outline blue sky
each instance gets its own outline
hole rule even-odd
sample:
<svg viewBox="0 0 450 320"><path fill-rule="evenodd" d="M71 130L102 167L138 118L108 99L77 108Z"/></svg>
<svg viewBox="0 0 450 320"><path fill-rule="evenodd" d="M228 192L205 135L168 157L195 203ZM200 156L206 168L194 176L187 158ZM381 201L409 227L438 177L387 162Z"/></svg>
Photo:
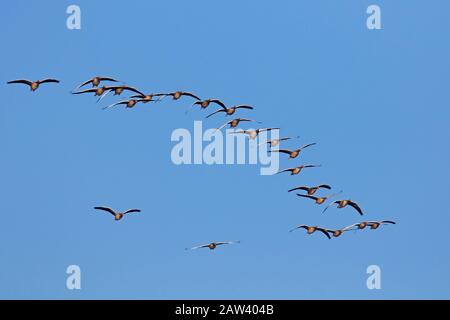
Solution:
<svg viewBox="0 0 450 320"><path fill-rule="evenodd" d="M0 230L0 298L117 299L341 299L450 298L450 255L447 235L450 218L447 206L449 172L448 127L449 21L446 16L450 8L448 1L285 1L275 4L271 1L229 1L222 3L207 1L128 1L122 5L103 1L75 1L82 9L82 30L66 29L66 9L73 1L39 1L16 1L5 4L0 14L2 50L0 85L2 100L0 108L0 187L2 215ZM149 92L187 90L206 98L219 98L228 104L251 104L256 110L241 114L283 129L281 135L301 135L301 139L284 144L289 149L308 142L318 142L297 160L282 159L282 167L295 163L317 162L323 165L294 177L286 175L260 176L258 165L175 166L170 159L172 130L179 128L193 129L193 120L202 120L207 113L198 111L185 114L191 100L169 101L126 109L101 110L102 105L115 101L111 96L99 105L92 96L74 96L69 93L79 83L95 75L109 75ZM308 236L302 231L288 233L297 223L341 227L362 220L352 209L331 210L321 215L322 208L286 192L292 186L327 182L361 205L368 220L393 219L399 224L370 232L349 233L330 241L316 234ZM7 86L6 81L18 78L40 79L49 76L61 79L61 85L45 85L33 94L21 85ZM112 217L92 210L99 204L121 209L138 206L143 212L116 223ZM67 291L65 269L74 263L82 269L82 291ZM382 30L369 31L366 27L366 7L377 3L382 9ZM215 250L184 251L185 247L217 240L242 240L241 244ZM382 290L366 289L366 267L373 264L382 267ZM220 115L205 122L205 126L216 127L225 121Z"/></svg>

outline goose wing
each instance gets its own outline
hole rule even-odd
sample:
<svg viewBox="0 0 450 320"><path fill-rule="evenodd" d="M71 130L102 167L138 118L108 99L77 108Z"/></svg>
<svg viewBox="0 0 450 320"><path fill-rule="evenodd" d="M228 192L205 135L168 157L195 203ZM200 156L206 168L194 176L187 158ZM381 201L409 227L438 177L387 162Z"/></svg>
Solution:
<svg viewBox="0 0 450 320"><path fill-rule="evenodd" d="M361 209L355 202L351 201L349 201L348 204L349 205L355 209L360 215L363 215L363 213Z"/></svg>
<svg viewBox="0 0 450 320"><path fill-rule="evenodd" d="M32 82L32 81L27 80L23 79L20 79L16 80L8 81L7 84L25 84L31 86Z"/></svg>
<svg viewBox="0 0 450 320"><path fill-rule="evenodd" d="M108 207L97 206L99 207L94 207L94 209L104 211L109 213L113 215L116 215L116 212L112 209Z"/></svg>

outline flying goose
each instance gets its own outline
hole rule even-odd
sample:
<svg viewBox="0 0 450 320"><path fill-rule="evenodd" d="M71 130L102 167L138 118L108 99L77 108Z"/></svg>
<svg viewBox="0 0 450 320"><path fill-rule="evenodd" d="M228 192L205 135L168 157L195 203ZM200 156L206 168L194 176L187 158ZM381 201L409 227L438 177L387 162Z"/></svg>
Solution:
<svg viewBox="0 0 450 320"><path fill-rule="evenodd" d="M117 212L112 209L108 207L104 207L100 206L98 207L94 207L94 209L103 211L107 212L111 214L115 217L115 221L118 221L122 219L126 214L130 213L134 213L141 212L141 210L137 209L129 209L123 212Z"/></svg>
<svg viewBox="0 0 450 320"><path fill-rule="evenodd" d="M278 172L277 174L279 174L285 172L291 172L291 175L296 175L298 174L305 168L321 167L321 165L302 165L297 167L285 169Z"/></svg>
<svg viewBox="0 0 450 320"><path fill-rule="evenodd" d="M288 190L288 192L296 191L297 190L301 190L306 191L309 196L314 195L318 190L323 188L326 189L331 190L331 186L325 184L321 184L323 185L320 185L312 187L305 186L301 186Z"/></svg>
<svg viewBox="0 0 450 320"><path fill-rule="evenodd" d="M98 100L97 102L98 102L108 95L110 92L114 92L114 96L116 96L121 95L124 91L128 91L136 93L143 96L144 95L142 92L135 88L127 85L123 85L119 86L115 86L105 87L104 89L105 91Z"/></svg>
<svg viewBox="0 0 450 320"><path fill-rule="evenodd" d="M254 120L243 118L238 118L231 120L227 122L215 130L217 131L222 129L229 124L230 128L234 128L238 126L240 122L254 122L261 123Z"/></svg>
<svg viewBox="0 0 450 320"><path fill-rule="evenodd" d="M250 106L246 105L238 105L236 106L235 106L228 108L224 106L222 106L222 109L220 109L212 113L205 117L207 118L211 117L213 115L224 111L227 116L233 115L236 111L238 109L249 109L253 110L254 108Z"/></svg>
<svg viewBox="0 0 450 320"><path fill-rule="evenodd" d="M194 103L193 106L195 106L197 105L201 107L201 109L205 109L206 108L212 103L218 104L220 106L224 108L226 108L224 104L224 103L217 99L208 99L204 100L201 100Z"/></svg>
<svg viewBox="0 0 450 320"><path fill-rule="evenodd" d="M224 245L237 244L241 242L239 241L229 241L225 242L214 242L207 244L197 246L190 248L186 248L186 250L193 250L203 248L210 248L208 249L212 250L216 249L219 246Z"/></svg>
<svg viewBox="0 0 450 320"><path fill-rule="evenodd" d="M311 143L306 145L305 145L297 149L293 150L282 149L276 150L269 150L269 152L273 152L284 153L289 155L289 159L293 159L297 157L303 149L304 149L311 146L316 145L316 143Z"/></svg>
<svg viewBox="0 0 450 320"><path fill-rule="evenodd" d="M140 94L131 96L130 98L135 99L139 99L143 100L144 103L147 103L151 101L160 101L162 98L163 97L167 95L168 94L160 93L153 93L149 94ZM158 97L158 99L157 100L153 100L154 97Z"/></svg>
<svg viewBox="0 0 450 320"><path fill-rule="evenodd" d="M265 128L261 129L253 129L240 131L234 132L230 132L230 134L247 134L251 140L255 140L259 133L267 131L275 130L279 130L281 128Z"/></svg>
<svg viewBox="0 0 450 320"><path fill-rule="evenodd" d="M86 85L90 83L92 83L93 88L94 87L98 87L102 81L119 82L119 81L109 77L104 77L98 76L91 79L80 84L75 90L77 90Z"/></svg>
<svg viewBox="0 0 450 320"><path fill-rule="evenodd" d="M174 92L165 94L163 95L167 96L172 96L173 100L177 100L181 98L183 96L188 96L193 98L197 100L202 100L197 96L193 94L194 93L179 91Z"/></svg>
<svg viewBox="0 0 450 320"><path fill-rule="evenodd" d="M50 79L46 79L34 81L23 79L8 81L7 84L25 84L29 86L31 91L33 91L33 92L37 90L41 84L46 83L57 83L61 82L59 80L48 78Z"/></svg>
<svg viewBox="0 0 450 320"><path fill-rule="evenodd" d="M271 148L279 145L281 141L286 141L294 138L288 137L282 137L284 138L274 139L268 140L260 143L258 146L264 145L265 144L269 144L269 145ZM299 136L295 137L298 138L299 138Z"/></svg>
<svg viewBox="0 0 450 320"><path fill-rule="evenodd" d="M308 195L301 194L297 194L297 196L307 198L314 200L316 204L322 204L329 199L333 197L342 192L341 190L341 192L330 195L329 196L319 197Z"/></svg>
<svg viewBox="0 0 450 320"><path fill-rule="evenodd" d="M351 200L337 200L328 205L323 211L324 212L331 206L335 204L337 204L337 208L343 208L347 206L348 205L352 207L361 215L363 215L362 209L358 206L359 205Z"/></svg>
<svg viewBox="0 0 450 320"><path fill-rule="evenodd" d="M315 226L300 225L289 231L292 232L295 230L302 228L306 230L307 232L307 234L312 234L317 231L318 231L322 233L329 239L331 239L331 237L329 234L326 229L316 226Z"/></svg>
<svg viewBox="0 0 450 320"><path fill-rule="evenodd" d="M109 106L103 108L104 110L119 105L126 105L126 108L133 108L136 104L140 102L144 102L143 100L137 99L131 99L129 100L124 100L113 104Z"/></svg>

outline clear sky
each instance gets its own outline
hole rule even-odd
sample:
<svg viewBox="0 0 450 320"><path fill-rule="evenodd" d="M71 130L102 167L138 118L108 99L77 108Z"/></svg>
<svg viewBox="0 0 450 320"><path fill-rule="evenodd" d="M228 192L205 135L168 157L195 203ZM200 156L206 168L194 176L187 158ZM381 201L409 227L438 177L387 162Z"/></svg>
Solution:
<svg viewBox="0 0 450 320"><path fill-rule="evenodd" d="M129 1L118 3L107 1L16 1L3 4L0 14L1 57L0 104L0 194L2 218L0 225L0 298L123 299L311 299L450 298L449 198L449 57L450 3L444 0L426 1L245 1ZM301 139L284 144L290 149L304 143L318 142L296 160L281 159L281 167L304 163L318 163L323 165L293 177L288 175L260 176L258 165L174 165L170 159L172 131L178 128L193 129L193 120L202 120L208 111L185 112L192 102L191 98L144 105L128 110L122 108L102 110L103 106L118 100L110 96L97 105L93 96L74 96L69 93L76 85L96 75L112 76L148 92L187 90L206 98L219 98L229 105L245 103L255 107L254 111L244 110L240 115L262 121L264 126L280 126L282 135L299 135ZM293 186L326 182L360 204L366 215L362 218L350 208L321 212L323 208L286 191ZM304 230L288 233L298 223L336 228L363 220L392 219L398 224L373 231L351 232L330 241L318 234L307 236ZM39 79L52 76L61 80L60 85L46 84L33 94L23 85L6 85L6 81L19 78ZM99 204L121 209L137 207L144 211L116 223L111 216L92 210ZM366 9L371 3L381 6L383 30L368 30ZM66 29L66 8L71 4L80 5L82 14L81 30ZM82 290L66 289L66 267L78 264L82 273ZM184 251L185 247L221 240L241 240L241 244L214 250ZM382 290L367 290L367 266L378 265L381 269ZM225 122L223 115L208 119L203 125L213 128Z"/></svg>

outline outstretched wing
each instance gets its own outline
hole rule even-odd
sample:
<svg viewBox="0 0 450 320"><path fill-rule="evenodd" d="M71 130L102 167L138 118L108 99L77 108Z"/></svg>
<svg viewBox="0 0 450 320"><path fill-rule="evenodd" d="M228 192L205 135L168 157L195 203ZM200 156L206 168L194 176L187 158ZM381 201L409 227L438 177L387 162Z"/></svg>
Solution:
<svg viewBox="0 0 450 320"><path fill-rule="evenodd" d="M182 92L181 95L183 95L191 97L197 100L201 100L200 98L192 93L188 92Z"/></svg>
<svg viewBox="0 0 450 320"><path fill-rule="evenodd" d="M361 209L355 202L351 201L347 203L349 204L347 205L349 205L355 209L360 215L363 215L363 213Z"/></svg>
<svg viewBox="0 0 450 320"><path fill-rule="evenodd" d="M103 108L104 110L118 105L126 104L130 101L128 100L125 100L118 102Z"/></svg>
<svg viewBox="0 0 450 320"><path fill-rule="evenodd" d="M32 81L27 80L23 79L18 79L20 80L16 80L8 81L7 84L25 84L31 86L32 82Z"/></svg>
<svg viewBox="0 0 450 320"><path fill-rule="evenodd" d="M126 90L137 93L137 94L141 96L139 97L143 97L145 96L142 92L137 89L133 87L127 86L116 86L112 87L108 87L113 90L121 88L124 90Z"/></svg>
<svg viewBox="0 0 450 320"><path fill-rule="evenodd" d="M298 187L288 190L288 192L291 192L297 190L301 190L308 191L309 189L309 188L305 186L300 186L302 187Z"/></svg>
<svg viewBox="0 0 450 320"><path fill-rule="evenodd" d="M253 110L254 108L250 106L246 105L237 105L239 106L235 106L234 109L242 109L240 108L245 109L249 109Z"/></svg>
<svg viewBox="0 0 450 320"><path fill-rule="evenodd" d="M46 83L60 83L60 81L56 79L48 78L50 79L46 79L40 80L37 82L41 84Z"/></svg>
<svg viewBox="0 0 450 320"><path fill-rule="evenodd" d="M99 77L99 80L102 81L108 81L115 82L119 82L118 80L108 77Z"/></svg>
<svg viewBox="0 0 450 320"><path fill-rule="evenodd" d="M340 201L335 201L331 203L327 206L326 206L322 212L322 213L326 213L324 212L330 207L335 204L338 204L339 202Z"/></svg>
<svg viewBox="0 0 450 320"><path fill-rule="evenodd" d="M217 99L213 99L209 101L211 102L209 103L214 103L220 106L225 110L227 109L224 103Z"/></svg>
<svg viewBox="0 0 450 320"><path fill-rule="evenodd" d="M90 88L92 89L87 89L80 91L72 92L72 94L77 94L92 93L96 92L99 89L97 88Z"/></svg>
<svg viewBox="0 0 450 320"><path fill-rule="evenodd" d="M287 171L291 172L295 169L293 168L287 168L289 169L285 169L281 171L277 172L277 174L285 172L289 172Z"/></svg>
<svg viewBox="0 0 450 320"><path fill-rule="evenodd" d="M300 225L290 230L289 232L292 232L298 229L302 228L306 229L309 227L305 225Z"/></svg>
<svg viewBox="0 0 450 320"><path fill-rule="evenodd" d="M224 242L215 242L216 246L225 245L233 244L237 244L241 242L239 241L228 241Z"/></svg>
<svg viewBox="0 0 450 320"><path fill-rule="evenodd" d="M318 143L311 143L306 145L305 145L300 148L300 150L304 149L317 144Z"/></svg>
<svg viewBox="0 0 450 320"><path fill-rule="evenodd" d="M218 110L212 113L205 117L207 118L211 117L211 116L220 112L225 112L225 110L223 109L219 109L221 110Z"/></svg>
<svg viewBox="0 0 450 320"><path fill-rule="evenodd" d="M123 214L133 213L137 213L142 211L138 209L130 209L126 210Z"/></svg>
<svg viewBox="0 0 450 320"><path fill-rule="evenodd" d="M277 150L269 150L270 153L275 152L283 153L287 154L291 154L292 151L290 150L284 149L281 149Z"/></svg>
<svg viewBox="0 0 450 320"><path fill-rule="evenodd" d="M331 186L324 184L317 186L317 188L324 188L330 190L332 189Z"/></svg>
<svg viewBox="0 0 450 320"><path fill-rule="evenodd" d="M78 86L77 86L75 90L77 90L86 85L94 81L92 80L94 79L91 79L82 83Z"/></svg>
<svg viewBox="0 0 450 320"><path fill-rule="evenodd" d="M230 121L229 121L224 124L218 128L216 128L216 131L215 129L214 133L221 130L222 129L226 126L230 124L233 120L232 120Z"/></svg>
<svg viewBox="0 0 450 320"><path fill-rule="evenodd" d="M113 215L116 215L116 212L112 209L108 207L94 207L94 209L98 210L105 211Z"/></svg>
<svg viewBox="0 0 450 320"><path fill-rule="evenodd" d="M328 239L331 239L331 237L328 232L328 231L322 228L317 228L316 230L321 232L325 235L326 235Z"/></svg>
<svg viewBox="0 0 450 320"><path fill-rule="evenodd" d="M193 250L201 248L205 248L209 247L210 244L203 244L205 245L201 245L190 248L186 248L186 250Z"/></svg>
<svg viewBox="0 0 450 320"><path fill-rule="evenodd" d="M301 167L306 168L310 168L317 167L321 167L321 165L305 165Z"/></svg>
<svg viewBox="0 0 450 320"><path fill-rule="evenodd" d="M311 199L315 200L319 199L317 197L309 195L297 194L297 196L298 196Z"/></svg>

